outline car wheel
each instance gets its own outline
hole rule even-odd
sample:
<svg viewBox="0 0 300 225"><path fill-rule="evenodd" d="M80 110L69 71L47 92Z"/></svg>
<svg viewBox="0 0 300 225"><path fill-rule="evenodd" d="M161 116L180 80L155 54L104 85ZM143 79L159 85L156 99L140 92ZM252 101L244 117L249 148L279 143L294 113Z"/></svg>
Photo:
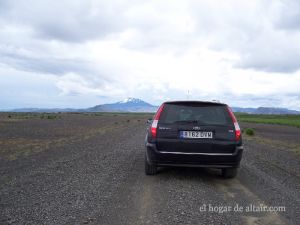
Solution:
<svg viewBox="0 0 300 225"><path fill-rule="evenodd" d="M232 178L236 177L238 170L237 168L223 168L222 171L222 176L225 178Z"/></svg>
<svg viewBox="0 0 300 225"><path fill-rule="evenodd" d="M145 174L148 175L155 175L157 172L157 166L153 164L149 164L149 161L148 163L147 159L145 155Z"/></svg>

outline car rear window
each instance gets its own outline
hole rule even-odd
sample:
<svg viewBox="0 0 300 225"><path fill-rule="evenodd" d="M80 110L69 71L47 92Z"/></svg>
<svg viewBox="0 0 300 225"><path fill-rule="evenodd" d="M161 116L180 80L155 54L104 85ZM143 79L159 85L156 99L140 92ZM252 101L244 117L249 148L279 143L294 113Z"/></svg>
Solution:
<svg viewBox="0 0 300 225"><path fill-rule="evenodd" d="M198 124L207 125L228 125L232 123L229 116L226 106L222 105L193 104L189 105L183 104L173 104L167 103L169 104L165 104L163 111L160 118L160 122L165 123L172 123L189 122L193 122Z"/></svg>

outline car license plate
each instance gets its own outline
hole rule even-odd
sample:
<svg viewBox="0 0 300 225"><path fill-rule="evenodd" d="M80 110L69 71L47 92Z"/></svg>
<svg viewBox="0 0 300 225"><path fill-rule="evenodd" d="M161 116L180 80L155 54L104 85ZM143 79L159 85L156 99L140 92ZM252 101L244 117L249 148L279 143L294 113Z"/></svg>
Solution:
<svg viewBox="0 0 300 225"><path fill-rule="evenodd" d="M209 139L213 138L213 134L212 132L202 131L180 131L180 138L193 138L198 139L196 138L201 139L201 138L203 139L207 139L205 138Z"/></svg>

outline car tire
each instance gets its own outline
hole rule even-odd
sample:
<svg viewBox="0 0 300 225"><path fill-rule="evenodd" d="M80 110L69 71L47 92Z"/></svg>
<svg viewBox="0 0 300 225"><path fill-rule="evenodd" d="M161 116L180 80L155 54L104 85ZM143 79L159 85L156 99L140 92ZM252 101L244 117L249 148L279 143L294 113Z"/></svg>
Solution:
<svg viewBox="0 0 300 225"><path fill-rule="evenodd" d="M145 155L145 174L148 175L155 175L157 172L157 166L153 164L149 164L149 161L148 163L147 159Z"/></svg>
<svg viewBox="0 0 300 225"><path fill-rule="evenodd" d="M225 178L232 178L236 177L238 170L238 168L223 168L222 171L222 176Z"/></svg>

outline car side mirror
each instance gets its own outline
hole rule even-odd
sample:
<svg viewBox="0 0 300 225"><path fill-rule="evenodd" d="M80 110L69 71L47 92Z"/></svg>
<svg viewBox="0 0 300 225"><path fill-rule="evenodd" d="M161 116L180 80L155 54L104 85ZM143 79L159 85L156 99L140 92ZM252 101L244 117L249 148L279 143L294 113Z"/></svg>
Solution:
<svg viewBox="0 0 300 225"><path fill-rule="evenodd" d="M147 124L150 124L154 121L152 119L148 119L147 122Z"/></svg>

